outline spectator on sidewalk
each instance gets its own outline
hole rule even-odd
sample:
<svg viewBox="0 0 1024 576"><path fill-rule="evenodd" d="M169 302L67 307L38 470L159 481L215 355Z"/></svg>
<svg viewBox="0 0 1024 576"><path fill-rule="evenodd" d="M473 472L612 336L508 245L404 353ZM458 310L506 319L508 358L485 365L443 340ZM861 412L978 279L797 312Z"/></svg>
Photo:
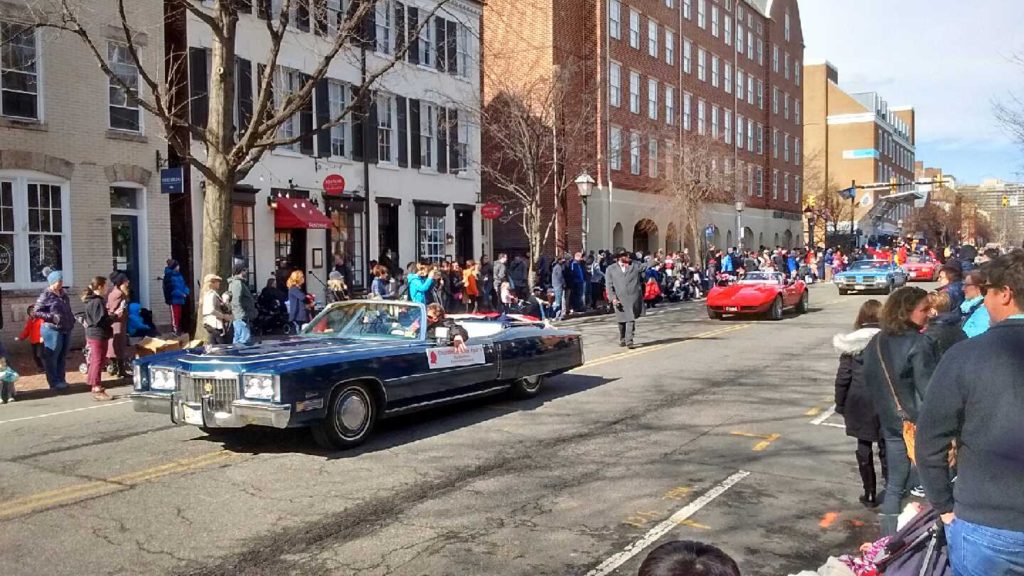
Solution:
<svg viewBox="0 0 1024 576"><path fill-rule="evenodd" d="M493 264L493 278L494 292L500 304L501 300L501 285L510 281L508 270L508 256L504 253L500 253Z"/></svg>
<svg viewBox="0 0 1024 576"><path fill-rule="evenodd" d="M84 320L89 356L87 360L87 382L90 386L93 399L99 401L107 401L112 399L104 389L102 382L102 376L107 360L108 343L112 340L114 333L112 326L116 319L109 313L111 300L107 294L107 279L101 276L96 276L83 293L82 300L85 305Z"/></svg>
<svg viewBox="0 0 1024 576"><path fill-rule="evenodd" d="M926 393L918 424L916 450L921 476L928 498L945 523L951 563L957 576L995 576L1024 574L1024 460L1021 456L1021 441L1024 436L1024 396L1021 376L1024 372L1024 265L1024 252L1016 252L997 257L986 266L987 283L982 287L985 305L994 324L987 332L953 347L942 360ZM946 455L953 439L957 447L957 475L954 487Z"/></svg>
<svg viewBox="0 0 1024 576"><path fill-rule="evenodd" d="M940 269L939 276L939 291L945 292L950 295L951 305L954 309L959 309L963 303L965 297L963 283L963 272L959 266L951 264L947 264Z"/></svg>
<svg viewBox="0 0 1024 576"><path fill-rule="evenodd" d="M61 271L53 270L47 276L48 285L39 296L35 304L34 316L44 321L40 331L44 347L43 358L47 381L51 389L59 391L67 390L68 386L66 379L66 359L71 332L74 328L75 322L68 295L63 285L63 276Z"/></svg>
<svg viewBox="0 0 1024 576"><path fill-rule="evenodd" d="M963 289L965 301L960 307L963 319L963 331L967 337L972 338L984 333L989 329L991 322L989 313L985 305L981 289L985 282L984 272L980 270L973 270L965 275Z"/></svg>
<svg viewBox="0 0 1024 576"><path fill-rule="evenodd" d="M891 294L884 305L881 317L881 332L873 338L864 351L864 377L879 415L882 432L886 445L888 476L880 514L882 536L890 536L896 533L898 516L904 494L911 489L911 462L903 434L904 422L917 422L920 405L937 362L935 348L931 340L919 331L926 325L929 305L926 291L916 287L901 287Z"/></svg>
<svg viewBox="0 0 1024 576"><path fill-rule="evenodd" d="M568 303L566 299L565 258L560 256L552 266L551 275L551 284L554 295L554 306L553 304L554 319L559 321L565 318Z"/></svg>
<svg viewBox="0 0 1024 576"><path fill-rule="evenodd" d="M885 442L881 434L879 418L873 399L864 379L864 365L863 352L870 342L879 332L879 315L883 304L874 298L862 304L854 324L854 332L847 334L837 334L833 339L833 346L840 354L840 360L835 379L835 411L844 417L847 436L856 438L858 445L855 453L864 492L859 501L866 507L874 508L878 506L877 481L874 464L873 448L876 443L883 480L888 477L886 459Z"/></svg>
<svg viewBox="0 0 1024 576"><path fill-rule="evenodd" d="M305 278L303 273L299 270L293 270L285 283L288 289L286 306L288 313L288 318L294 329L294 333L298 333L301 329L302 325L309 321L308 299L305 289Z"/></svg>
<svg viewBox="0 0 1024 576"><path fill-rule="evenodd" d="M929 317L924 332L935 344L938 357L942 356L953 345L968 338L961 328L961 318L959 310L952 310L949 295L943 292L933 292L928 294L929 306Z"/></svg>
<svg viewBox="0 0 1024 576"><path fill-rule="evenodd" d="M735 561L722 550L712 545L693 541L670 541L659 546L650 552L639 567L638 576L740 576L739 568Z"/></svg>
<svg viewBox="0 0 1024 576"><path fill-rule="evenodd" d="M228 282L228 291L231 296L231 310L233 318L233 344L248 345L252 343L252 337L251 328L258 315L253 295L247 280L248 269L245 261L235 261L231 275Z"/></svg>
<svg viewBox="0 0 1024 576"><path fill-rule="evenodd" d="M107 351L108 358L112 360L116 368L118 377L124 378L129 376L130 355L127 325L128 315L128 306L130 302L130 280L124 272L117 271L111 274L109 278L111 287L106 297L107 312L110 316L112 323L111 327L112 335Z"/></svg>
<svg viewBox="0 0 1024 576"><path fill-rule="evenodd" d="M22 331L16 340L28 342L31 347L33 361L40 372L45 370L43 362L43 346L40 332L42 324L42 320L34 316L34 306L29 305L27 309L27 317Z"/></svg>
<svg viewBox="0 0 1024 576"><path fill-rule="evenodd" d="M0 355L0 401L4 404L15 400L16 390L15 384L20 377L17 372L12 369L8 364L6 355Z"/></svg>
<svg viewBox="0 0 1024 576"><path fill-rule="evenodd" d="M408 294L411 301L426 305L428 303L427 298L433 287L434 281L429 266L424 263L419 263L415 265L415 273L408 274Z"/></svg>
<svg viewBox="0 0 1024 576"><path fill-rule="evenodd" d="M226 344L230 342L227 337L228 333L228 323L232 320L231 315L223 310L223 305L220 293L222 278L215 274L208 274L204 277L200 296L202 316L201 320L208 335L209 344Z"/></svg>
<svg viewBox="0 0 1024 576"><path fill-rule="evenodd" d="M179 263L175 260L169 259L164 270L163 287L165 302L171 308L172 330L175 336L179 336L182 331L182 310L190 291L180 271Z"/></svg>

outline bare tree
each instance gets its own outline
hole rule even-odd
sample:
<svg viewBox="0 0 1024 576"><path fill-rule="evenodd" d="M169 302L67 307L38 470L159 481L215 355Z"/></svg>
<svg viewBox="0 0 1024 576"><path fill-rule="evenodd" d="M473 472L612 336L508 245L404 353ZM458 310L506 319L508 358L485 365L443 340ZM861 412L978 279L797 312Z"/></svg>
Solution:
<svg viewBox="0 0 1024 576"><path fill-rule="evenodd" d="M439 0L417 27L409 28L393 59L373 60L379 63L366 67L365 53L372 34L367 22L381 0L353 0L346 13L330 10L327 0L167 0L167 20L190 18L209 35L211 63L205 114L189 115L189 108L197 103L184 99L187 64L185 52L167 54L164 69L154 70L141 55L139 16L130 12L126 0L116 0L118 19L114 25L122 31L126 48L138 70L141 85L117 73L108 60L103 38L109 22L97 21L89 0L30 0L29 9L36 20L31 25L76 35L107 77L163 125L167 141L182 161L196 169L205 179L202 227L202 274L228 275L231 263L230 197L235 184L242 180L268 150L293 144L344 122L350 115L364 114L375 85L407 53L410 39L419 38L419 28L450 0ZM360 60L364 64L361 82L353 88L353 98L341 112L307 130L284 134L281 127L309 105L314 89L338 55ZM242 119L243 126L234 126L235 78L239 14L254 11L264 19L264 32L270 48L260 64L251 117ZM313 64L297 85L282 86L278 59L284 45L298 41L296 32L312 30L321 39L309 45L307 55Z"/></svg>
<svg viewBox="0 0 1024 576"><path fill-rule="evenodd" d="M555 66L550 75L539 75L525 81L510 74L499 74L497 70L488 71L488 82L494 95L480 112L483 147L483 157L480 168L484 186L497 190L507 219L516 219L528 241L529 253L529 281L532 287L536 282L535 265L556 228L556 220L579 169L586 168L595 161L586 155L586 144L593 130L593 106L586 104L587 97L575 90L581 70L576 66ZM562 250L568 249L564 239L556 239L555 245Z"/></svg>
<svg viewBox="0 0 1024 576"><path fill-rule="evenodd" d="M804 165L804 207L810 209L820 226L816 226L814 244L824 244L827 240L828 230L837 231L840 223L850 222L852 206L849 199L842 197L838 192L844 188L832 175L827 173L825 169L825 155L823 149L817 149L809 153L805 158Z"/></svg>
<svg viewBox="0 0 1024 576"><path fill-rule="evenodd" d="M682 229L680 233L686 246L699 247L703 229L704 211L709 204L732 201L740 187L738 170L731 164L732 148L722 142L705 135L684 131L682 141L674 141L664 154L664 173L658 183L656 192L667 200L667 204L660 206L659 211L668 208L680 220Z"/></svg>

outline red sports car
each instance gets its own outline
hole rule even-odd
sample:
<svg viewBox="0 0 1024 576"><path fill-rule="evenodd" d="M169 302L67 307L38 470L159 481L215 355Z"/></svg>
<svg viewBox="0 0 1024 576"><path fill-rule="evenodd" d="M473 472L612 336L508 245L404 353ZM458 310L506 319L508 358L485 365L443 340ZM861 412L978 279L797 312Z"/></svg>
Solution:
<svg viewBox="0 0 1024 576"><path fill-rule="evenodd" d="M788 283L782 273L769 271L754 271L746 274L743 279L712 288L707 297L707 307L709 318L720 319L725 315L740 315L767 314L771 320L781 320L785 309L794 309L799 313L807 313L809 304L809 296L805 282L798 280Z"/></svg>
<svg viewBox="0 0 1024 576"><path fill-rule="evenodd" d="M942 264L928 256L922 255L913 255L908 257L908 261L903 266L908 275L908 281L937 281Z"/></svg>

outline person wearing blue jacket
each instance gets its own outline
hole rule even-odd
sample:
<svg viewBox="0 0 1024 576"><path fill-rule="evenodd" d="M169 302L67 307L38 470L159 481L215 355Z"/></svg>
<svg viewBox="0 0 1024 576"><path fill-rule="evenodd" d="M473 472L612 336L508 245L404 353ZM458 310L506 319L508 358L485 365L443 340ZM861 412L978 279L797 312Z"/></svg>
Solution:
<svg viewBox="0 0 1024 576"><path fill-rule="evenodd" d="M427 305L427 296L433 288L434 280L430 275L429 265L419 262L416 266L416 274L410 276L408 281L409 287L409 297L411 301Z"/></svg>
<svg viewBox="0 0 1024 576"><path fill-rule="evenodd" d="M171 308L172 324L172 328L175 335L181 335L181 326L182 310L190 291L180 271L179 263L175 260L169 259L164 271L163 286L165 301Z"/></svg>
<svg viewBox="0 0 1024 576"><path fill-rule="evenodd" d="M984 303L984 299L980 287L985 283L983 274L977 270L968 272L964 280L963 287L965 300L959 309L963 315L963 323L962 328L969 338L973 338L987 332L991 324L991 319L988 311Z"/></svg>
<svg viewBox="0 0 1024 576"><path fill-rule="evenodd" d="M799 267L794 251L789 251L787 257L787 262L788 278L795 278L797 274Z"/></svg>

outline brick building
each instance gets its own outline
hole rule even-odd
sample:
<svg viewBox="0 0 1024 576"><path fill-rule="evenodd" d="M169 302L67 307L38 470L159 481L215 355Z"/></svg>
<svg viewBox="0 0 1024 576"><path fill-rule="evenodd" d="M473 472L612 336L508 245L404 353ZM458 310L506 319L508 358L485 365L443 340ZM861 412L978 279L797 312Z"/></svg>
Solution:
<svg viewBox="0 0 1024 576"><path fill-rule="evenodd" d="M849 187L852 182L858 185L877 183L909 184L915 180L915 110L911 107L890 107L884 98L873 92L850 94L840 88L838 69L829 62L806 65L803 91L805 102L805 146L803 151L808 172L818 175L818 182L808 183L808 195L822 193L826 186ZM889 189L875 190L858 190L855 200L855 225L865 236L898 233L898 222L907 218L913 208L913 198L905 194L899 202L883 201L894 192ZM849 220L839 223L839 233L850 233ZM911 192L911 187L900 186L896 192Z"/></svg>
<svg viewBox="0 0 1024 576"><path fill-rule="evenodd" d="M582 66L586 72L579 84L581 104L594 109L578 112L594 118L595 128L586 140L589 161L563 168L572 175L587 169L597 182L589 202L589 249L623 247L639 250L675 249L691 237L683 233L683 213L666 189L666 181L682 177L671 159L685 146L710 146L717 151L706 168L731 176L719 192L722 202L704 206L696 219L701 229L714 224L710 241L719 247L741 243L733 201L743 201L742 236L744 246L797 245L801 236L803 38L796 0L491 0L484 9L484 104L493 96L488 80L497 69L527 81L550 72L553 67ZM581 246L581 201L571 189L565 208L570 249ZM500 226L495 236L495 248L521 249L525 242L515 226Z"/></svg>
<svg viewBox="0 0 1024 576"><path fill-rule="evenodd" d="M94 57L74 35L24 27L38 16L16 3L0 2L0 44L4 45L0 99L0 286L3 290L4 342L12 352L11 343L25 318L25 309L46 285L44 268L62 268L76 310L80 303L77 294L94 275L109 275L114 269L126 271L132 282L132 299L154 310L157 323L168 322L159 278L170 250L168 200L161 194L156 153L167 153L161 124L137 106L97 68ZM139 83L138 72L127 53L123 30L112 24L118 22L116 1L91 2L85 24L112 68L130 83ZM142 0L132 3L127 15L134 28L145 32L136 37L142 58L158 71L163 62L162 0Z"/></svg>

